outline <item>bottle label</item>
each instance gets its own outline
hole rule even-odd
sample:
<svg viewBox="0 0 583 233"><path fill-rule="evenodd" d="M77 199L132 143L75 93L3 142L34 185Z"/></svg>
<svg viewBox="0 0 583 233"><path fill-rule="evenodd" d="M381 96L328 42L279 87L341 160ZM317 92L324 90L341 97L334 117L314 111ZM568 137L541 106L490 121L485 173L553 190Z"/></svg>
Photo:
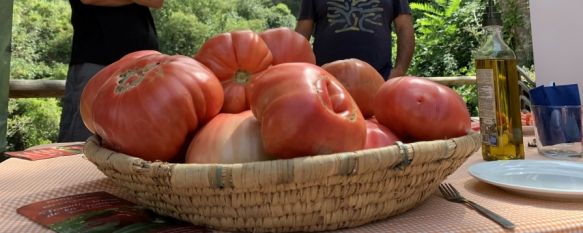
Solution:
<svg viewBox="0 0 583 233"><path fill-rule="evenodd" d="M480 119L480 129L482 137L482 143L490 145L497 146L498 144L498 137L496 123L495 85L494 80L494 71L491 69L477 69L476 74L478 98L478 111Z"/></svg>

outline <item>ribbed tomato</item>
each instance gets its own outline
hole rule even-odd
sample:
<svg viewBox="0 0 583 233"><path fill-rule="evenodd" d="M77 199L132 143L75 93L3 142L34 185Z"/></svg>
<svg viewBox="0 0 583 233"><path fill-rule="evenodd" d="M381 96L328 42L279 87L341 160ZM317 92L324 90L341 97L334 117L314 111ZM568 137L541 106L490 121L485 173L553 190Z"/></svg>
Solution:
<svg viewBox="0 0 583 233"><path fill-rule="evenodd" d="M249 109L245 111L237 114L225 113L221 113L216 116L197 132L188 149L185 161L187 163L221 163L226 164L251 162L271 159L264 150L260 134L260 125Z"/></svg>
<svg viewBox="0 0 583 233"><path fill-rule="evenodd" d="M237 113L249 109L249 104L246 98L245 87L254 74L261 72L270 66L272 62L272 55L269 49L263 40L254 32L250 30L242 30L224 33L215 36L205 42L197 53L194 58L212 70L222 83L224 90L224 105L221 111L229 113Z"/></svg>
<svg viewBox="0 0 583 233"><path fill-rule="evenodd" d="M200 125L207 122L219 112L223 102L223 93L221 85L217 78L208 68L191 58L179 55L171 56L160 54L154 54L138 58L132 63L122 67L114 73L112 78L106 80L97 93L92 107L95 130L98 135L102 137L105 146L116 151L139 157L151 161L156 160L167 161L173 158L187 141L188 136L193 134L195 129Z"/></svg>
<svg viewBox="0 0 583 233"><path fill-rule="evenodd" d="M95 98L96 94L103 83L108 79L119 69L133 62L137 58L152 54L161 54L157 51L151 50L143 50L130 53L126 55L117 61L107 66L94 75L88 82L83 90L82 94L80 98L80 112L83 122L90 132L95 133L94 124L93 126L92 110L91 106Z"/></svg>
<svg viewBox="0 0 583 233"><path fill-rule="evenodd" d="M415 141L426 141L456 137L465 135L470 129L470 116L465 103L459 94L449 87L440 84L420 77L398 77L387 81L379 90L374 102L375 116L378 122L386 126L402 140Z"/></svg>
<svg viewBox="0 0 583 233"><path fill-rule="evenodd" d="M275 65L283 63L296 62L302 62L315 64L316 60L310 42L302 35L286 27L280 27L263 31L259 35L265 42L271 51L273 58L272 64Z"/></svg>
<svg viewBox="0 0 583 233"><path fill-rule="evenodd" d="M374 115L373 102L377 92L384 83L385 81L375 68L365 62L358 59L346 59L342 60L339 60L322 65L322 68L329 72L331 74L338 80L339 80L348 91L356 102L365 118L369 118Z"/></svg>
<svg viewBox="0 0 583 233"><path fill-rule="evenodd" d="M364 119L356 104L344 87L330 74L318 66L306 63L285 63L270 67L254 79L248 87L249 98L251 105L251 109L261 125L261 133L266 153L281 158L289 158L302 156L359 150L364 147L366 136L366 128Z"/></svg>

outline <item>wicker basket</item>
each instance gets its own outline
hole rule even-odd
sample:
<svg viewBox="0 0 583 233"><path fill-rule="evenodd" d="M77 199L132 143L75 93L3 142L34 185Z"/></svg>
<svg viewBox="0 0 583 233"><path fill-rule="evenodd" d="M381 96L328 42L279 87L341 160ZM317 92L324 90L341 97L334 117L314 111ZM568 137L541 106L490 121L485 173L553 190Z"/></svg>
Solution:
<svg viewBox="0 0 583 233"><path fill-rule="evenodd" d="M330 230L358 226L402 213L414 207L431 195L445 178L454 171L474 152L480 147L479 134L474 133L453 139L411 143L361 151L290 159L239 164L180 164L160 162L150 162L102 148L97 137L90 138L85 147L85 156L135 201L159 213L215 229L229 231L274 232L306 232Z"/></svg>

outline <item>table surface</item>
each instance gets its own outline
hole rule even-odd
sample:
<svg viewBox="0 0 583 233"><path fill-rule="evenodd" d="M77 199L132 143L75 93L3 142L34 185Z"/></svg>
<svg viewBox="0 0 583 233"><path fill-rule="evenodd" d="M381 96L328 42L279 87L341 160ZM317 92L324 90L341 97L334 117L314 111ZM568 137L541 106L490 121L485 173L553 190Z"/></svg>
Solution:
<svg viewBox="0 0 583 233"><path fill-rule="evenodd" d="M567 232L583 232L583 201L554 201L538 199L521 194L515 194L477 180L469 175L468 166L482 162L481 151L477 151L455 172L445 180L454 185L467 198L505 217L518 226L512 231L506 230L467 206L447 201L437 192L416 207L402 214L355 228L338 230L333 232L359 233L378 232ZM95 166L81 155L75 155L35 161L12 158L0 163L0 220L0 232L51 232L51 231L17 214L16 209L24 205L43 200L69 195L99 191L105 191L121 197L125 197ZM536 153L536 148L525 147L527 160L541 160L548 159Z"/></svg>

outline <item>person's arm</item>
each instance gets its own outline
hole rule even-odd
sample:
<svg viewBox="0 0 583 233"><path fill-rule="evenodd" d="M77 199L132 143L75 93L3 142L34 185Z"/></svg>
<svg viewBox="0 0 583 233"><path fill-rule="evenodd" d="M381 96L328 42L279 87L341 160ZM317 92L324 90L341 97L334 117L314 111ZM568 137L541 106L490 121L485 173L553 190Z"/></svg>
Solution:
<svg viewBox="0 0 583 233"><path fill-rule="evenodd" d="M298 20L295 29L295 31L301 34L302 35L309 41L311 36L313 32L314 25L314 21L311 19L306 19L302 20Z"/></svg>
<svg viewBox="0 0 583 233"><path fill-rule="evenodd" d="M162 7L164 0L81 0L82 3L87 5L106 6L114 7L127 5L135 3L141 5L152 8L156 8L157 9Z"/></svg>
<svg viewBox="0 0 583 233"><path fill-rule="evenodd" d="M164 2L164 0L133 0L134 3L145 6L152 8L158 9L162 7Z"/></svg>
<svg viewBox="0 0 583 233"><path fill-rule="evenodd" d="M395 18L394 23L397 36L397 55L395 64L388 78L392 78L406 75L406 73L411 63L414 51L415 45L414 28L413 30L412 16L409 14L401 14Z"/></svg>

